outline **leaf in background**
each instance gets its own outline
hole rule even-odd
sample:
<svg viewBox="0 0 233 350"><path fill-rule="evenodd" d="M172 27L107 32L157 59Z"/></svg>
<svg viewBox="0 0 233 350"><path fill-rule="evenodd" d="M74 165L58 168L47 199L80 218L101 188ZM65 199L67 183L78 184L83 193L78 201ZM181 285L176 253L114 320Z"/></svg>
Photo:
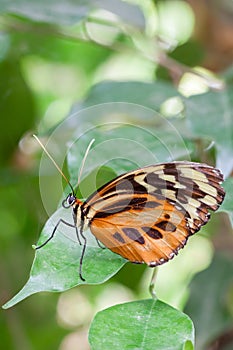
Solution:
<svg viewBox="0 0 233 350"><path fill-rule="evenodd" d="M157 81L153 83L135 82L108 82L100 83L94 86L91 90L88 96L81 107L85 108L86 107L107 102L124 102L133 103L153 109L159 111L161 104L167 99L179 95L178 91L174 88L172 84L162 81Z"/></svg>
<svg viewBox="0 0 233 350"><path fill-rule="evenodd" d="M24 25L28 30L27 32L19 31L11 32L10 36L14 50L23 55L22 60L34 61L39 63L41 58L45 59L44 64L46 61L60 63L67 65L69 64L78 71L84 71L87 73L93 73L99 65L103 64L105 60L112 53L109 49L96 45L90 42L82 42L77 39L76 41L72 41L65 37L64 37L62 41L57 32L57 27L53 25L41 23L32 23L30 22ZM22 41L24 45L22 48Z"/></svg>
<svg viewBox="0 0 233 350"><path fill-rule="evenodd" d="M154 127L153 124L148 127L145 122L144 126L140 126L135 122L129 124L126 120L125 124L122 122L111 124L111 122L91 128L84 134L72 138L75 140L69 150L68 157L68 166L73 183L77 184L77 176L79 168L90 140L95 139L91 149L86 160L83 175L89 175L94 169L98 169L102 166L107 166L113 170L118 175L137 168L165 161L170 161L181 157L188 158L190 152L191 146L183 141L172 127L168 127L163 130L162 125ZM108 114L111 121L116 115L117 106L113 104L112 109ZM90 190L87 194L84 191L83 199L91 194ZM92 114L96 116L96 113Z"/></svg>
<svg viewBox="0 0 233 350"><path fill-rule="evenodd" d="M0 3L0 12L21 15L35 21L42 22L53 23L63 25L73 25L88 16L89 12L98 9L105 9L115 14L128 23L142 27L144 26L144 17L138 6L126 3L119 0L85 0L79 1L71 0L67 1L63 0L38 1L34 0L33 1L21 0L2 0Z"/></svg>
<svg viewBox="0 0 233 350"><path fill-rule="evenodd" d="M0 74L1 78L0 83L0 134L1 140L0 163L6 163L12 155L15 150L22 135L33 127L35 122L35 115L34 102L32 94L25 82L22 76L19 63L15 60L8 60L10 59L0 62Z"/></svg>
<svg viewBox="0 0 233 350"><path fill-rule="evenodd" d="M217 166L228 176L233 167L233 159L232 155L233 147L233 118L232 114L233 96L233 90L230 84L227 89L221 92L209 92L205 94L193 96L183 100L185 107L184 118L178 121L175 118L168 121L173 124L179 134L190 139L195 138L209 138L216 143L217 153ZM170 83L158 81L154 83L124 82L109 82L96 85L91 91L88 97L84 102L82 108L96 104L107 102L124 102L133 103L140 105L159 111L163 103L170 98L179 96L178 92Z"/></svg>
<svg viewBox="0 0 233 350"><path fill-rule="evenodd" d="M184 130L189 129L189 136L208 137L217 142L219 152L232 151L233 137L233 121L231 109L233 102L233 92L230 86L226 91L220 92L210 92L206 94L194 96L184 100L186 107L185 115L188 118L183 120L178 131L185 136ZM172 97L180 95L175 88L169 83L159 81L154 83L139 83L135 82L125 83L102 83L94 87L85 102L84 106L98 103L109 102L113 101L112 96L114 96L114 101L136 103L159 111L162 103Z"/></svg>
<svg viewBox="0 0 233 350"><path fill-rule="evenodd" d="M0 56L0 62L2 61L6 58L10 48L11 43L11 39L9 34L7 33L1 32L0 35L0 45L1 49Z"/></svg>
<svg viewBox="0 0 233 350"><path fill-rule="evenodd" d="M48 244L37 251L32 267L29 280L17 295L4 305L4 308L9 308L32 294L43 291L47 291L60 292L71 288L80 284L96 284L101 283L107 280L113 275L125 264L126 260L106 249L102 249L98 247L93 235L85 234L87 238L87 247L83 263L83 275L86 281L82 282L79 277L79 264L82 247L78 243L75 234L75 230L64 225L60 225L54 237ZM72 222L71 213L70 211L66 213L64 209L60 209L48 220L40 236L40 244L46 240L50 235L55 225L61 217L65 217L67 221Z"/></svg>
<svg viewBox="0 0 233 350"><path fill-rule="evenodd" d="M146 165L164 161L170 161L176 159L189 159L189 156L193 149L192 141L186 141L172 123L158 113L161 104L167 99L177 95L177 91L169 84L162 82L158 82L151 84L136 82L120 83L116 82L100 83L94 87L85 101L81 104L75 105L72 110L69 118L60 126L54 130L52 136L59 144L69 142L70 147L68 155L68 163L71 174L72 181L76 181L79 167L88 144L93 137L96 140L93 146L95 153L91 151L88 156L83 175L90 173L98 166L111 162L108 166L113 167L114 171L118 174Z"/></svg>
<svg viewBox="0 0 233 350"><path fill-rule="evenodd" d="M228 295L233 283L233 277L232 273L233 269L233 260L220 255L216 255L208 269L207 269L195 276L190 285L190 295L189 300L185 308L185 312L191 317L195 325L196 333L196 349L201 350L206 349L207 344L212 341L228 328L232 326L233 316L231 312L232 308L232 303L229 303Z"/></svg>
<svg viewBox="0 0 233 350"><path fill-rule="evenodd" d="M233 225L233 199L232 195L233 191L233 178L231 177L224 181L223 186L225 188L226 194L223 203L220 208L220 211L224 211L228 213L231 221L232 227Z"/></svg>
<svg viewBox="0 0 233 350"><path fill-rule="evenodd" d="M193 96L185 100L186 110L186 115L189 122L189 127L193 136L200 137L209 137L215 141L218 153L217 154L217 165L227 177L233 168L233 159L232 155L233 151L233 117L232 113L233 97L233 89L230 85L226 90L219 92L209 92L205 94Z"/></svg>
<svg viewBox="0 0 233 350"><path fill-rule="evenodd" d="M91 349L96 350L107 350L111 349L118 350L126 349L155 350L165 350L170 349L175 350L179 350L183 349L190 350L194 349L194 329L193 324L189 317L181 312L158 300L143 300L139 301L121 304L114 306L99 312L95 317L91 325L89 333L89 340L91 345Z"/></svg>
<svg viewBox="0 0 233 350"><path fill-rule="evenodd" d="M184 136L195 137L211 138L224 148L232 147L232 123L231 106L233 103L233 95L230 88L223 92L212 92L184 99L183 97L184 109L186 118L181 119L179 124L174 124L180 134ZM158 81L153 83L131 82L106 82L98 84L93 87L84 103L79 107L84 108L98 104L110 102L125 102L132 103L150 108L159 112L163 103L171 98L180 96L178 91L170 83L162 81ZM170 118L169 122L173 123L174 119Z"/></svg>
<svg viewBox="0 0 233 350"><path fill-rule="evenodd" d="M169 56L180 63L193 67L193 66L200 65L203 59L204 53L203 47L196 41L190 40L184 44L176 47L174 51L168 53ZM170 72L165 68L161 66L157 66L159 67L156 70L156 77L159 79L167 80L172 81L172 77Z"/></svg>

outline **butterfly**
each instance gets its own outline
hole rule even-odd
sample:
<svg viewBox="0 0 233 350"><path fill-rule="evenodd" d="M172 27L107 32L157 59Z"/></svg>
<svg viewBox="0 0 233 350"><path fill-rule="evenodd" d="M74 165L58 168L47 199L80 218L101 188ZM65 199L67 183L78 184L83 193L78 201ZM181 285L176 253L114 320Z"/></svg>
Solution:
<svg viewBox="0 0 233 350"><path fill-rule="evenodd" d="M64 208L72 208L74 225L60 219L49 238L35 249L39 249L48 243L53 237L60 223L64 223L70 226L75 227L79 243L83 240L83 247L79 267L79 275L81 280L85 281L82 272L82 265L87 242L84 232L88 227L96 239L113 252L134 263L145 263L152 268L168 261L178 254L179 250L184 247L189 237L198 231L210 220L210 211L217 211L224 198L225 192L221 184L223 180L223 176L220 170L206 164L184 161L173 162L151 165L128 172L115 178L98 189L83 202L77 198L71 185L72 191L63 202Z"/></svg>

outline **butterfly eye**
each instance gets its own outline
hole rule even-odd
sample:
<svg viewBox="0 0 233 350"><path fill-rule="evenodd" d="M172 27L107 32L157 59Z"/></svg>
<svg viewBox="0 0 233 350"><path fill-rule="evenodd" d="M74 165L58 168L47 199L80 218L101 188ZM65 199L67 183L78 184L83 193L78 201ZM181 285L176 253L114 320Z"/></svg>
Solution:
<svg viewBox="0 0 233 350"><path fill-rule="evenodd" d="M76 198L71 192L67 197L62 203L62 204L64 208L68 208L72 206L75 202L76 200Z"/></svg>

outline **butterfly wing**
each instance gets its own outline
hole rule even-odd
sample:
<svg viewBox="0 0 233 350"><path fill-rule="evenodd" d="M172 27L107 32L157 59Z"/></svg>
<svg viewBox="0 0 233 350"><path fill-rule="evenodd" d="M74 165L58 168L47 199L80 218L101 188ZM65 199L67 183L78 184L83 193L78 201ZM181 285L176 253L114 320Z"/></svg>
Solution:
<svg viewBox="0 0 233 350"><path fill-rule="evenodd" d="M88 220L91 231L105 246L129 260L135 262L145 262L151 266L155 266L172 258L185 244L188 237L198 231L210 218L209 210L216 211L223 200L225 194L221 184L223 177L219 170L204 164L188 162L172 162L145 167L119 176L102 187L84 202L85 215Z"/></svg>

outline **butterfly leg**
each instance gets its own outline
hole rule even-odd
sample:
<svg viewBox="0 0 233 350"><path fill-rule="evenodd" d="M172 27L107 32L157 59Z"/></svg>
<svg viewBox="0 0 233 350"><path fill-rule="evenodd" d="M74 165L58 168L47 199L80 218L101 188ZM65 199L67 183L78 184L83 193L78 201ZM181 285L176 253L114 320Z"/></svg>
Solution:
<svg viewBox="0 0 233 350"><path fill-rule="evenodd" d="M100 241L95 237L96 239L96 241L98 245L101 249L106 249L106 247L101 245Z"/></svg>
<svg viewBox="0 0 233 350"><path fill-rule="evenodd" d="M36 251L37 250L41 248L47 244L54 236L56 231L57 230L59 225L62 223L70 227L76 228L76 226L65 221L66 220L60 219L59 220L54 228L52 233L46 241L40 245L35 247ZM77 237L80 244L81 246L81 243L78 235L77 233Z"/></svg>
<svg viewBox="0 0 233 350"><path fill-rule="evenodd" d="M81 280L84 281L85 281L85 280L82 275L82 266L84 255L85 253L87 240L83 233L83 223L82 226L80 228L80 235L82 238L84 242L82 251L80 259L79 270L79 275Z"/></svg>
<svg viewBox="0 0 233 350"><path fill-rule="evenodd" d="M80 245L82 245L82 244L80 240L78 229L76 225L75 226L75 227L77 239Z"/></svg>

